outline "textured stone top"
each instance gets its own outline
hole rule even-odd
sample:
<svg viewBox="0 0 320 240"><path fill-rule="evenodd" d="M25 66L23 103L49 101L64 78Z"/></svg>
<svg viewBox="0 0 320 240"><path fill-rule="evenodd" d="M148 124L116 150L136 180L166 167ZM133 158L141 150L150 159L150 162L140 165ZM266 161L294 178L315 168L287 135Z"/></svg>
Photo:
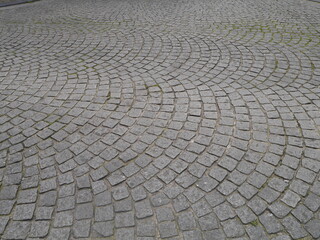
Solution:
<svg viewBox="0 0 320 240"><path fill-rule="evenodd" d="M311 1L283 0L155 0L45 0L0 9L0 239L63 239L96 238L124 240L139 239L247 239L316 239L320 237L320 42L320 4Z"/></svg>

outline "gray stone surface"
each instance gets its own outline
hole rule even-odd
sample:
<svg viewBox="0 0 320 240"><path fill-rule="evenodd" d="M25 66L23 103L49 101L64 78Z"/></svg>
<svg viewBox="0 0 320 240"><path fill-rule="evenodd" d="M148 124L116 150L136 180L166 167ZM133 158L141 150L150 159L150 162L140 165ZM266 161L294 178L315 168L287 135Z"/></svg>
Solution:
<svg viewBox="0 0 320 240"><path fill-rule="evenodd" d="M316 239L320 237L320 177L320 81L320 39L319 35L320 5L312 1L276 0L220 1L214 0L84 1L45 0L0 9L0 239L96 239L100 238L149 240L154 239Z"/></svg>

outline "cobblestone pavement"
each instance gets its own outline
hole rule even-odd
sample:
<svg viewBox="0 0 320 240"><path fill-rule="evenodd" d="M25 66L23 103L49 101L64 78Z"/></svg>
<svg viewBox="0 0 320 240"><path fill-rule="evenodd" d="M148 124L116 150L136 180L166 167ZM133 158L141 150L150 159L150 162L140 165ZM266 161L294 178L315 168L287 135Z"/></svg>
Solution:
<svg viewBox="0 0 320 240"><path fill-rule="evenodd" d="M300 0L67 0L44 0L40 2L0 9L0 239L44 238L49 239L107 238L114 239L230 239L320 239L320 3Z"/></svg>

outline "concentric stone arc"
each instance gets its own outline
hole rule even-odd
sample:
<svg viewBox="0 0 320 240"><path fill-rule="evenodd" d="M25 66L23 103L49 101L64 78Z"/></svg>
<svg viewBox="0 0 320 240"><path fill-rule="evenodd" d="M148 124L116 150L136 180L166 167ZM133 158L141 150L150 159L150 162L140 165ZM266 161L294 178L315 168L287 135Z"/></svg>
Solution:
<svg viewBox="0 0 320 240"><path fill-rule="evenodd" d="M195 0L79 1L44 1L0 9L0 239L79 239L83 238L146 239L316 239L320 237L320 110L320 91L319 4L307 1L268 1Z"/></svg>

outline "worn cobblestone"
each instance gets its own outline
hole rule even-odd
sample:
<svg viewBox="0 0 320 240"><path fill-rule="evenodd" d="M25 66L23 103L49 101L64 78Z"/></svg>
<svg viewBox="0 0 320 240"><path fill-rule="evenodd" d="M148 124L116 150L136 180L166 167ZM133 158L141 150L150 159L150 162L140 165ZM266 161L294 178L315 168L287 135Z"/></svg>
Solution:
<svg viewBox="0 0 320 240"><path fill-rule="evenodd" d="M76 239L80 238L151 239L316 239L320 237L320 149L320 61L319 34L320 6L318 2L286 0L249 1L227 0L119 1L51 0L0 8L0 239Z"/></svg>

